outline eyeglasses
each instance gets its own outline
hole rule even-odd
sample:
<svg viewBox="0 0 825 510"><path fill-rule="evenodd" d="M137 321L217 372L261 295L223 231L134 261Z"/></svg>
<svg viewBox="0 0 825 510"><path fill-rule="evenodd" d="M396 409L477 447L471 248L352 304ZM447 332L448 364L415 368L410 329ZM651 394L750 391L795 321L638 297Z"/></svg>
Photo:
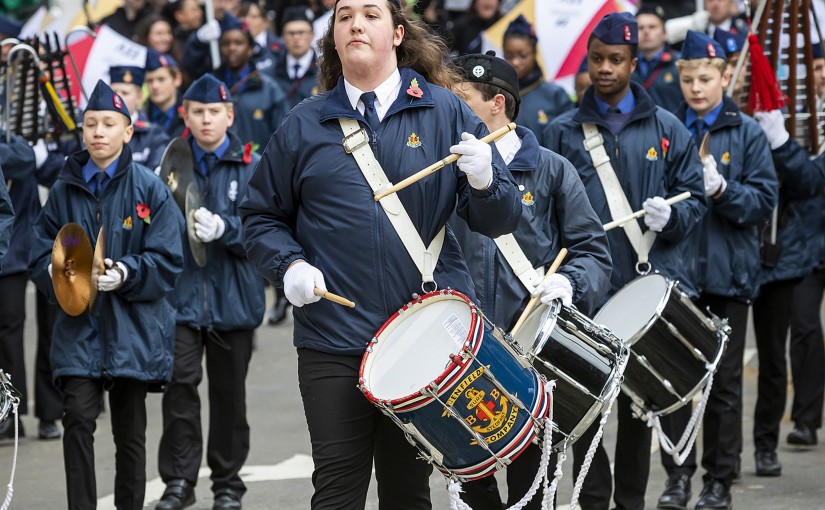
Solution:
<svg viewBox="0 0 825 510"><path fill-rule="evenodd" d="M308 30L301 30L297 31L285 31L283 34L284 37L297 37L309 35L312 32Z"/></svg>

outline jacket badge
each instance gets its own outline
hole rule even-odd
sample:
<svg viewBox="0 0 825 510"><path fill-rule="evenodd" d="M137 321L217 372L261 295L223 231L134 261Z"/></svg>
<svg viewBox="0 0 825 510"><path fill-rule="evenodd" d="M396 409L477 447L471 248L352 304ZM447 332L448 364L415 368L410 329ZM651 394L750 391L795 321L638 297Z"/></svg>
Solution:
<svg viewBox="0 0 825 510"><path fill-rule="evenodd" d="M662 150L663 158L666 158L669 150L670 142L667 138L663 137L661 141L661 148Z"/></svg>
<svg viewBox="0 0 825 510"><path fill-rule="evenodd" d="M548 123L549 119L547 114L546 114L544 110L540 109L539 109L537 113L538 117L538 122L543 125Z"/></svg>
<svg viewBox="0 0 825 510"><path fill-rule="evenodd" d="M524 205L529 206L533 206L535 205L535 201L533 196L530 191L527 191L527 192L523 194L521 201Z"/></svg>
<svg viewBox="0 0 825 510"><path fill-rule="evenodd" d="M419 86L419 82L418 84L417 78L413 78L410 83L410 85L406 92L406 93L414 98L419 98L423 97L423 90Z"/></svg>
<svg viewBox="0 0 825 510"><path fill-rule="evenodd" d="M133 226L133 221L131 216L128 216L123 222L123 229L128 230L132 230Z"/></svg>
<svg viewBox="0 0 825 510"><path fill-rule="evenodd" d="M413 148L417 148L421 146L422 145L419 136L415 133L413 132L408 138L406 144L408 147Z"/></svg>
<svg viewBox="0 0 825 510"><path fill-rule="evenodd" d="M658 159L658 154L655 148L654 147L650 147L650 148L647 152L646 156L645 156L648 161L657 161Z"/></svg>
<svg viewBox="0 0 825 510"><path fill-rule="evenodd" d="M237 198L238 192L238 183L235 179L230 182L228 193L228 197L230 201L235 202Z"/></svg>
<svg viewBox="0 0 825 510"><path fill-rule="evenodd" d="M148 205L144 203L139 203L136 208L137 213L139 218L143 220L147 224L151 223L150 209Z"/></svg>
<svg viewBox="0 0 825 510"><path fill-rule="evenodd" d="M670 83L672 82L674 78L672 73L668 72L666 73L665 73L663 78L666 83Z"/></svg>
<svg viewBox="0 0 825 510"><path fill-rule="evenodd" d="M721 162L725 165L729 165L730 163L730 152L725 152L721 157Z"/></svg>
<svg viewBox="0 0 825 510"><path fill-rule="evenodd" d="M255 120L262 120L264 115L263 114L263 110L259 108L254 111L253 116Z"/></svg>

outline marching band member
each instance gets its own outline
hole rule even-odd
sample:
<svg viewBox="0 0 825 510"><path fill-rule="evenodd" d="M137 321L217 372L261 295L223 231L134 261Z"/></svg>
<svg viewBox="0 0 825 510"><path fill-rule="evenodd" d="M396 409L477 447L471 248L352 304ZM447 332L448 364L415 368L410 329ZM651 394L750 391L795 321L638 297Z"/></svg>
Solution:
<svg viewBox="0 0 825 510"><path fill-rule="evenodd" d="M530 130L520 126L495 142L520 190L522 210L519 226L514 233L515 240L533 267L549 267L562 246L570 251L567 259L557 272L536 290L544 304L558 298L566 307L575 304L586 314L590 314L610 288L611 259L604 230L590 203L575 168L561 156L539 146L536 137ZM470 231L463 221L455 219L452 223L470 269L481 309L500 327L510 331L530 298L530 291L524 286L492 239ZM491 131L501 128L518 116L520 105L517 71L505 60L488 55L475 54L458 58L465 81L454 86L453 90L469 105ZM541 448L531 444L506 470L508 493L507 507L514 505L527 492L540 464ZM494 477L490 476L465 484L463 500L476 510L503 508ZM541 499L535 496L524 509L540 509Z"/></svg>
<svg viewBox="0 0 825 510"><path fill-rule="evenodd" d="M678 110L683 100L676 63L679 58L679 53L667 47L667 33L665 27L665 11L661 5L652 5L645 3L637 11L635 16L639 27L639 41L638 50L641 55L638 60L638 64L631 78L646 90L656 105L672 113Z"/></svg>
<svg viewBox="0 0 825 510"><path fill-rule="evenodd" d="M740 111L732 99L724 95L731 78L722 46L704 34L688 31L678 65L682 90L686 102L677 115L692 132L697 146L708 136L709 155L703 160L705 193L708 197L709 209L698 229L698 286L700 290L697 306L727 319L731 330L726 348L717 369L703 419L703 445L702 464L705 469L704 486L696 506L698 510L732 508L730 485L738 473L742 443L742 393L743 361L749 304L758 291L760 225L769 219L778 196L776 175L770 156L767 140L758 124ZM662 451L662 462L668 473L666 489L659 499L658 508L686 508L691 495L691 479L697 468L694 447L682 465L678 467L671 456ZM687 405L661 419L669 437L678 437L687 427L691 414L691 406Z"/></svg>
<svg viewBox="0 0 825 510"><path fill-rule="evenodd" d="M161 129L171 138L180 137L185 128L182 112L181 96L179 92L182 82L183 76L176 62L171 55L160 53L148 48L147 53L145 71L145 81L148 94L144 113L147 119Z"/></svg>
<svg viewBox="0 0 825 510"><path fill-rule="evenodd" d="M202 360L205 352L209 387L209 431L206 460L211 470L212 490L215 496L213 510L240 509L245 486L238 475L249 452L249 425L247 421L245 382L252 351L253 330L260 324L265 309L263 281L248 261L244 250L238 206L246 191L247 182L259 158L230 131L235 113L227 86L208 73L195 81L183 97L184 118L191 135L190 141L195 163L195 181L205 199L204 206L195 212L195 233L207 246L207 265L202 268L196 265L189 249L184 250L184 271L176 286L177 318L173 377L163 397L164 426L159 451L159 474L168 487L155 509L177 510L195 503L194 489L203 455L200 401L197 388L203 377Z"/></svg>
<svg viewBox="0 0 825 510"><path fill-rule="evenodd" d="M111 423L116 448L114 505L125 510L143 508L146 475L145 466L146 392L161 390L172 377L174 310L168 298L183 267L181 240L182 219L169 190L150 170L132 161L128 143L132 133L131 116L123 99L101 80L91 94L83 118L83 138L87 149L71 155L51 190L46 205L34 224L29 270L33 282L55 302L50 261L54 240L63 224L78 222L93 240L101 227L105 227L106 272L97 279L98 294L93 313L72 317L59 309L55 322L51 355L54 377L63 391L63 442L68 504L69 509L94 509L97 504L94 451L94 433L103 392L108 390Z"/></svg>
<svg viewBox="0 0 825 510"><path fill-rule="evenodd" d="M4 256L8 248L14 221L14 212L5 182L4 176L0 181L3 185L0 189L0 257ZM0 166L0 177L2 177L2 166Z"/></svg>
<svg viewBox="0 0 825 510"><path fill-rule="evenodd" d="M609 196L624 194L632 210L644 209L644 220L608 232L613 268L611 279L611 294L621 289L648 266L671 279L678 280L685 291L695 297L695 268L692 264L690 235L706 210L705 194L698 152L688 130L671 114L656 106L642 87L629 79L637 64L637 23L629 13L613 13L605 16L594 29L588 41L588 68L593 84L586 92L579 108L556 119L544 132L542 145L567 158L577 169L594 209L604 224L625 214L606 199L604 185L615 192ZM643 421L632 416L629 396L620 393L616 403L619 425L615 456L616 506L621 509L643 509L649 471L651 431ZM581 500L583 508L608 508L613 478L604 448L600 444L585 482ZM590 147L596 154L600 150L610 158L613 177L598 172L584 143L585 138L594 140ZM574 444L574 469L578 473L585 452L596 429L592 428ZM691 198L670 206L663 199L687 191L691 192ZM655 234L641 234L642 225Z"/></svg>
<svg viewBox="0 0 825 510"><path fill-rule="evenodd" d="M404 438L403 432L357 389L360 363L368 341L389 316L423 288L455 289L475 299L471 278L454 235L444 227L455 209L473 230L495 237L515 230L521 212L515 186L499 154L477 138L487 133L486 127L458 97L442 87L462 81L456 72L442 63L447 48L420 23L408 19L397 0L340 0L335 4L331 27L322 40L319 83L327 91L296 106L275 133L251 179L241 209L249 258L266 278L283 289L294 308L294 342L298 352L298 377L314 460L312 509L364 509L374 461L381 508L430 509L429 478L431 466L417 458L417 451ZM371 151L391 182L396 182L452 152L464 157L397 194L424 246L443 238L443 246L434 268L406 249L399 235L410 236L409 231L397 232L354 158L341 144L346 142L349 151ZM354 310L319 299L313 288L335 292L356 301ZM354 125L363 129L342 141L344 130Z"/></svg>

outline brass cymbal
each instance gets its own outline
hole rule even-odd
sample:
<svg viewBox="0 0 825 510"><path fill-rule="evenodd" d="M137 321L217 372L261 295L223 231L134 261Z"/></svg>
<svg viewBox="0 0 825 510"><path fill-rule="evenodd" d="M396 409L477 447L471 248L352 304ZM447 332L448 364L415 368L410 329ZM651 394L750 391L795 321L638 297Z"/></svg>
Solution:
<svg viewBox="0 0 825 510"><path fill-rule="evenodd" d="M205 267L207 260L207 246L197 236L195 232L195 223L194 214L199 208L203 206L202 198L197 183L192 182L188 185L186 193L185 213L186 221L186 226L190 249L195 263L200 267Z"/></svg>
<svg viewBox="0 0 825 510"><path fill-rule="evenodd" d="M181 211L185 213L186 207L186 195L189 184L193 182L194 161L191 149L189 144L184 138L176 137L169 143L164 151L161 161L160 167L159 176L171 191Z"/></svg>
<svg viewBox="0 0 825 510"><path fill-rule="evenodd" d="M97 281L99 276L105 274L105 270L106 270L104 261L105 257L105 229L102 225L98 234L93 256L91 276L91 291L89 301L89 314L93 313L95 301L98 293L97 286Z"/></svg>
<svg viewBox="0 0 825 510"><path fill-rule="evenodd" d="M92 275L93 253L89 239L82 227L75 223L68 223L62 227L54 241L51 261L52 265L52 283L59 305L68 315L75 316L81 315L89 306L92 290Z"/></svg>

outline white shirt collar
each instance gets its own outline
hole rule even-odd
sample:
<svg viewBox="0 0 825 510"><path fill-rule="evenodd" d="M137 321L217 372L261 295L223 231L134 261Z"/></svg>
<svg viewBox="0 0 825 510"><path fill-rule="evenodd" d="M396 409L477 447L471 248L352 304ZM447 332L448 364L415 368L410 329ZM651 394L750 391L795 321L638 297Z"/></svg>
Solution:
<svg viewBox="0 0 825 510"><path fill-rule="evenodd" d="M288 75L293 79L299 78L305 75L310 66L314 53L311 48L305 55L298 59L296 59L288 53L286 55L286 62ZM294 68L295 64L300 65L297 76L293 76Z"/></svg>
<svg viewBox="0 0 825 510"><path fill-rule="evenodd" d="M504 160L505 164L509 165L513 160L520 149L522 145L522 141L518 136L515 131L510 131L495 142L495 146Z"/></svg>
<svg viewBox="0 0 825 510"><path fill-rule="evenodd" d="M254 38L254 42L258 44L261 47L265 49L267 48L267 34L266 30L263 30Z"/></svg>
<svg viewBox="0 0 825 510"><path fill-rule="evenodd" d="M379 119L381 121L391 105L397 97L401 87L401 81L400 72L396 68L389 78L374 89L376 96L375 108ZM344 79L345 91L353 109L356 109L363 115L365 108L359 97L365 92L354 86Z"/></svg>

